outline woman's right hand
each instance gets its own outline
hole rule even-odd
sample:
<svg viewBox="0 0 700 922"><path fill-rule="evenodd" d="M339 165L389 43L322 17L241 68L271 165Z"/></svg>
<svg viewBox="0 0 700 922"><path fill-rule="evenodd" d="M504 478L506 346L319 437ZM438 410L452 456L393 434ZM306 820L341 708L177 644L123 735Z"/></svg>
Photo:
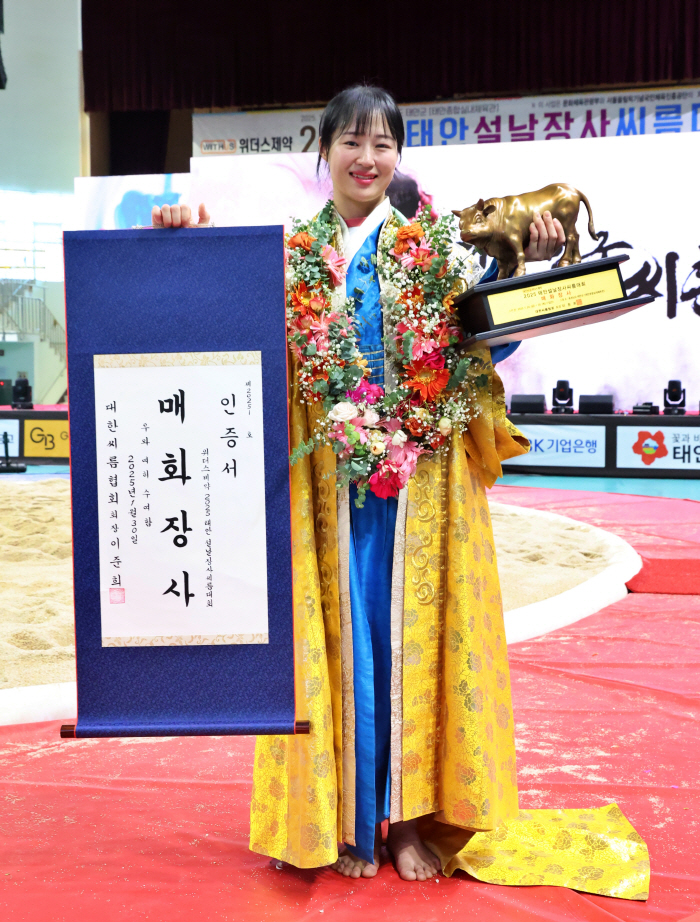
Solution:
<svg viewBox="0 0 700 922"><path fill-rule="evenodd" d="M162 207L154 206L152 210L152 226L157 227L174 228L181 227L204 226L208 225L211 219L203 203L199 205L198 214L198 221L193 221L190 207L186 204L178 205L163 205Z"/></svg>

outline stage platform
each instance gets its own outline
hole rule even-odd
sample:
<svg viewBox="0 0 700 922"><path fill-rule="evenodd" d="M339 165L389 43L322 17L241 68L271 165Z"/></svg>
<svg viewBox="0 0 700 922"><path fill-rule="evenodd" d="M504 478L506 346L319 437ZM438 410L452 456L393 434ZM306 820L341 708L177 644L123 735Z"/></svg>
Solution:
<svg viewBox="0 0 700 922"><path fill-rule="evenodd" d="M248 851L248 816L254 740L247 738L178 738L60 741L58 722L0 728L0 794L4 805L0 822L0 917L27 922L71 922L86 917L108 922L204 920L208 922L291 922L332 917L337 921L406 919L412 922L462 922L467 919L537 922L677 922L700 910L700 877L696 870L700 779L697 755L697 728L700 717L700 595L632 592L624 600L572 626L510 648L522 807L588 807L616 801L648 843L653 871L648 903L624 901L551 887L511 888L483 884L461 873L418 884L399 881L385 853L376 879L347 881L328 869L299 871ZM688 544L700 529L700 504L687 501L502 486L490 492L498 501L557 511L659 547L675 548L679 529ZM669 535L658 524L668 519Z"/></svg>

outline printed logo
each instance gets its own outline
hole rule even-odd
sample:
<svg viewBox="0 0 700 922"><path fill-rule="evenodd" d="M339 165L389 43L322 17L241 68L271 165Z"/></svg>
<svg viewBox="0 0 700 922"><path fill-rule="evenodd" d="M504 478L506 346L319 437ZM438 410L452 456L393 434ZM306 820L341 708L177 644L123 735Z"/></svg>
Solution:
<svg viewBox="0 0 700 922"><path fill-rule="evenodd" d="M109 588L109 598L110 604L121 604L125 603L125 588Z"/></svg>
<svg viewBox="0 0 700 922"><path fill-rule="evenodd" d="M642 463L648 466L652 464L656 459L665 457L669 454L665 444L663 432L659 431L653 434L648 431L639 431L637 441L632 447L632 451L641 456Z"/></svg>

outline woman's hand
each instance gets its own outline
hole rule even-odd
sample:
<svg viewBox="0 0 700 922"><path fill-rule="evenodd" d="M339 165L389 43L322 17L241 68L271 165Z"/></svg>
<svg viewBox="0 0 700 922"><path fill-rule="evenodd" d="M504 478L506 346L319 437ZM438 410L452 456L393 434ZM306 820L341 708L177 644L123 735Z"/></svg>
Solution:
<svg viewBox="0 0 700 922"><path fill-rule="evenodd" d="M200 226L205 226L209 224L211 219L203 203L199 205L198 214L198 222L192 220L192 215L190 207L186 204L180 205L163 205L162 208L154 206L152 210L152 223L154 227L161 227L170 228Z"/></svg>
<svg viewBox="0 0 700 922"><path fill-rule="evenodd" d="M562 225L558 219L553 219L550 211L545 211L542 216L538 211L534 215L534 219L530 226L530 242L524 251L525 261L531 261L549 260L558 255L565 243L566 238Z"/></svg>

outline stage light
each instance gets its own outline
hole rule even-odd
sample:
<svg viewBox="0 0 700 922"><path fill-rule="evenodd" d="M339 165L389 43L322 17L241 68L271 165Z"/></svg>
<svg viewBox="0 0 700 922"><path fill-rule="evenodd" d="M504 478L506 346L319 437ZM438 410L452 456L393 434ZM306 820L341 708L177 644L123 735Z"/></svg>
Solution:
<svg viewBox="0 0 700 922"><path fill-rule="evenodd" d="M573 400L573 390L569 385L569 380L558 380L556 386L553 390L552 407L552 413L574 413Z"/></svg>
<svg viewBox="0 0 700 922"><path fill-rule="evenodd" d="M664 389L664 415L685 415L686 411L685 405L686 395L686 391L682 386L680 380L669 380L668 387Z"/></svg>
<svg viewBox="0 0 700 922"><path fill-rule="evenodd" d="M579 414L597 415L602 414L614 414L613 395L581 395L579 399Z"/></svg>
<svg viewBox="0 0 700 922"><path fill-rule="evenodd" d="M518 414L544 414L546 411L546 403L544 395L521 395L512 395L510 412Z"/></svg>
<svg viewBox="0 0 700 922"><path fill-rule="evenodd" d="M33 409L32 396L32 389L27 378L17 378L12 389L12 401L11 405L13 409Z"/></svg>

